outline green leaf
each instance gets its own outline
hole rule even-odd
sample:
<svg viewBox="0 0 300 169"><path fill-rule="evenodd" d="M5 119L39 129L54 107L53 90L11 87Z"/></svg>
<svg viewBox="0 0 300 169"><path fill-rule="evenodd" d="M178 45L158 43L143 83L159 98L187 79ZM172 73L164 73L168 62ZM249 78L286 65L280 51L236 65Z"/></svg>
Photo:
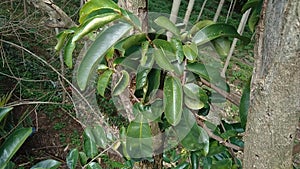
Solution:
<svg viewBox="0 0 300 169"><path fill-rule="evenodd" d="M199 158L196 152L192 151L190 155L191 162L192 168L193 169L198 169L199 167Z"/></svg>
<svg viewBox="0 0 300 169"><path fill-rule="evenodd" d="M183 46L183 50L184 54L188 60L194 61L198 56L198 49L195 43L191 43L193 44L185 45Z"/></svg>
<svg viewBox="0 0 300 169"><path fill-rule="evenodd" d="M176 133L178 133L178 137L180 141L181 139L181 145L182 143L183 147L190 151L194 151L203 150L205 154L207 154L209 150L209 137L205 130L201 128L201 127L197 125L195 118L191 111L185 108L184 108L183 112L183 116L180 122L177 126L175 126Z"/></svg>
<svg viewBox="0 0 300 169"><path fill-rule="evenodd" d="M198 75L202 78L204 78L204 79L209 81L209 77L208 73L204 64L200 63L190 63L186 65L187 70L188 70Z"/></svg>
<svg viewBox="0 0 300 169"><path fill-rule="evenodd" d="M147 40L146 35L145 33L141 34L134 34L130 36L125 38L118 42L115 46L116 49L122 52L124 52L128 49L133 46L140 45L141 45L141 43L146 41Z"/></svg>
<svg viewBox="0 0 300 169"><path fill-rule="evenodd" d="M99 10L104 8L109 9L111 9L119 13L120 13L120 9L118 5L111 0L100 0L102 1L96 0L91 0L84 4L84 5L81 9L79 13L80 18L79 19L79 23L83 24L82 23L86 20L85 19L88 15L94 11Z"/></svg>
<svg viewBox="0 0 300 169"><path fill-rule="evenodd" d="M113 14L109 13L110 14L105 14L105 16L99 17L98 16L91 18L81 25L76 29L72 38L70 39L69 40L66 45L66 49L64 53L64 57L66 65L70 68L72 68L72 54L76 46L76 42L83 37L89 33L113 21L119 18L121 16L117 14ZM112 42L116 42L113 40L119 40L120 37L117 36L121 35L118 33L121 33L122 37L128 30L125 30L126 32L122 32L125 31L122 29L121 28L119 32L116 32L116 36L106 36L109 37L113 37L113 38L117 37L119 38L117 39L112 39ZM99 40L96 39L92 46L96 43L99 43ZM97 51L101 50L102 52L103 48L100 47L101 48ZM109 46L112 43L108 43ZM129 27L128 24L126 28ZM102 35L103 35L103 33L99 34ZM119 30L117 29L115 28L115 30ZM104 46L107 47L107 46L108 45ZM107 50L106 48L105 52ZM110 30L112 29L107 29Z"/></svg>
<svg viewBox="0 0 300 169"><path fill-rule="evenodd" d="M152 147L153 143L152 142L152 137L151 130L149 124L150 123L142 123L143 119L140 119L140 122L138 122L132 121L129 125L127 129L127 133L126 144L127 152L131 158L143 158L152 157L153 148Z"/></svg>
<svg viewBox="0 0 300 169"><path fill-rule="evenodd" d="M193 83L187 83L183 86L183 90L185 94L186 95L191 98L200 100L201 101L204 103L207 103L208 101L208 97L205 91L199 86Z"/></svg>
<svg viewBox="0 0 300 169"><path fill-rule="evenodd" d="M148 75L152 68L154 62L154 58L153 55L144 55L141 60L141 62L139 66L138 66L136 78L136 90L142 89L146 84L147 83L147 79Z"/></svg>
<svg viewBox="0 0 300 169"><path fill-rule="evenodd" d="M189 165L189 163L188 162L185 162L181 163L174 168L175 169L188 169Z"/></svg>
<svg viewBox="0 0 300 169"><path fill-rule="evenodd" d="M79 154L78 149L74 148L76 149L72 149L69 153L66 159L66 162L69 169L75 169L75 167L76 167L79 156Z"/></svg>
<svg viewBox="0 0 300 169"><path fill-rule="evenodd" d="M205 103L203 108L198 111L197 113L198 115L207 116L209 114L210 108L210 107L209 103Z"/></svg>
<svg viewBox="0 0 300 169"><path fill-rule="evenodd" d="M182 63L183 59L184 59L184 55L183 50L182 41L176 38L172 38L171 41L173 46L174 46L176 58L179 63Z"/></svg>
<svg viewBox="0 0 300 169"><path fill-rule="evenodd" d="M175 49L176 50L172 44L171 42L161 39L155 39L151 42L155 45L156 48L161 49L165 51L168 51L172 53L175 53Z"/></svg>
<svg viewBox="0 0 300 169"><path fill-rule="evenodd" d="M155 23L161 27L173 33L175 36L180 37L180 32L178 28L176 27L174 23L173 23L167 18L163 16L161 16L154 20Z"/></svg>
<svg viewBox="0 0 300 169"><path fill-rule="evenodd" d="M223 57L227 56L230 50L231 46L231 41L226 38L220 37L222 38L218 38L212 41L212 43L216 50L220 56L225 56Z"/></svg>
<svg viewBox="0 0 300 169"><path fill-rule="evenodd" d="M262 0L249 0L245 3L247 4L244 4L242 8L241 13L245 13L248 9L253 8L257 8L261 3L262 5Z"/></svg>
<svg viewBox="0 0 300 169"><path fill-rule="evenodd" d="M78 85L81 90L84 90L91 75L93 70L102 59L103 61L106 52L120 39L132 28L129 24L120 23L115 25L114 25L101 32L99 36L97 37L95 41L88 50L78 68L77 81Z"/></svg>
<svg viewBox="0 0 300 169"><path fill-rule="evenodd" d="M120 138L122 149L122 153L127 160L130 160L130 157L127 151L126 144L126 129L123 125L120 129Z"/></svg>
<svg viewBox="0 0 300 169"><path fill-rule="evenodd" d="M215 22L211 20L204 20L202 21L197 22L192 28L191 27L190 34L194 35L196 32L197 32L205 27L210 25L215 24Z"/></svg>
<svg viewBox="0 0 300 169"><path fill-rule="evenodd" d="M171 64L171 60L167 57L166 53L169 51L159 50L161 49L156 49L154 52L154 58L156 62L157 65L161 68L168 71L173 72L175 71L175 67Z"/></svg>
<svg viewBox="0 0 300 169"><path fill-rule="evenodd" d="M223 147L225 146L219 144L217 141L214 141L210 143L209 150L209 154L208 152L207 156L214 156L218 154L223 153L227 151L226 147Z"/></svg>
<svg viewBox="0 0 300 169"><path fill-rule="evenodd" d="M217 38L224 37L231 37L238 38L245 42L245 43L249 43L251 39L241 36L232 25L220 23L216 23L205 27L196 33L192 40L194 42L198 45L202 45L208 42Z"/></svg>
<svg viewBox="0 0 300 169"><path fill-rule="evenodd" d="M128 86L130 81L130 77L127 71L123 70L121 72L122 76L121 77L113 89L113 93L112 91L113 96L117 96L121 94Z"/></svg>
<svg viewBox="0 0 300 169"><path fill-rule="evenodd" d="M184 97L184 102L186 106L190 109L194 110L198 110L204 107L204 103L201 101L200 101L199 97L197 98L192 98L186 95Z"/></svg>
<svg viewBox="0 0 300 169"><path fill-rule="evenodd" d="M110 77L112 76L113 72L113 71L109 69L109 70L104 71L99 77L97 84L97 90L98 94L99 94L103 97L104 97L105 91L108 86L108 85L110 81Z"/></svg>
<svg viewBox="0 0 300 169"><path fill-rule="evenodd" d="M11 133L5 140L2 144L0 148L0 167L1 169L4 168L17 151L22 145L32 132L32 128L20 128Z"/></svg>
<svg viewBox="0 0 300 169"><path fill-rule="evenodd" d="M87 157L91 158L95 157L98 153L97 144L96 146L95 140L92 135L90 130L91 130L90 128L86 128L83 135L84 143L83 147L84 151L87 156Z"/></svg>
<svg viewBox="0 0 300 169"><path fill-rule="evenodd" d="M73 28L66 30L65 30L61 32L56 36L58 41L55 47L56 52L57 51L60 51L64 44L66 39L68 36L69 35L75 32L74 28L72 29Z"/></svg>
<svg viewBox="0 0 300 169"><path fill-rule="evenodd" d="M106 134L104 130L100 125L97 125L93 127L87 127L84 132L85 135L92 141L102 148L106 148L107 143L107 139Z"/></svg>
<svg viewBox="0 0 300 169"><path fill-rule="evenodd" d="M102 168L99 164L95 162L92 162L87 165L87 169L102 169Z"/></svg>
<svg viewBox="0 0 300 169"><path fill-rule="evenodd" d="M260 18L260 10L256 9L254 9L251 14L248 20L248 25L252 33L253 32L254 32L256 26Z"/></svg>
<svg viewBox="0 0 300 169"><path fill-rule="evenodd" d="M81 166L85 165L87 163L88 159L88 158L84 152L79 152L79 158Z"/></svg>
<svg viewBox="0 0 300 169"><path fill-rule="evenodd" d="M214 163L211 167L213 169L231 169L232 167L232 160L230 159L223 159L225 160L218 161Z"/></svg>
<svg viewBox="0 0 300 169"><path fill-rule="evenodd" d="M249 78L249 79L245 86L243 90L242 96L240 102L239 109L239 113L241 124L244 129L246 128L247 119L250 103L250 90L251 82L251 78Z"/></svg>
<svg viewBox="0 0 300 169"><path fill-rule="evenodd" d="M30 169L55 169L59 168L59 167L61 163L61 162L51 159L47 159L49 160L45 160L38 163L31 167Z"/></svg>
<svg viewBox="0 0 300 169"><path fill-rule="evenodd" d="M203 169L213 169L211 168L212 164L212 158L210 157L204 157L203 162Z"/></svg>
<svg viewBox="0 0 300 169"><path fill-rule="evenodd" d="M179 78L170 76L167 76L165 80L163 89L164 95L164 100L163 98L164 103L165 115L167 120L171 125L176 126L180 121L182 113L183 99L183 93L181 83Z"/></svg>
<svg viewBox="0 0 300 169"><path fill-rule="evenodd" d="M6 115L14 108L12 107L0 107L0 123L5 116L6 118Z"/></svg>
<svg viewBox="0 0 300 169"><path fill-rule="evenodd" d="M157 91L160 85L161 71L161 70L156 69L152 69L149 73L147 77L148 81L148 88L146 96L149 96L151 100L152 95L153 96L156 97Z"/></svg>

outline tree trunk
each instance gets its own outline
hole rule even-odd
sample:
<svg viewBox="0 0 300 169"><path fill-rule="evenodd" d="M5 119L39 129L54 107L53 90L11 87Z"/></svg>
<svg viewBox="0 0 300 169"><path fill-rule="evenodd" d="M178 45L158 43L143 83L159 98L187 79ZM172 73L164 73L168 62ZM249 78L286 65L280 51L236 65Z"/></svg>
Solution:
<svg viewBox="0 0 300 169"><path fill-rule="evenodd" d="M189 0L189 2L185 15L184 20L184 24L185 26L183 31L185 31L186 27L187 27L190 16L193 9L195 0Z"/></svg>
<svg viewBox="0 0 300 169"><path fill-rule="evenodd" d="M214 22L217 22L218 18L220 15L222 8L224 4L225 0L220 0L217 10L213 19Z"/></svg>
<svg viewBox="0 0 300 169"><path fill-rule="evenodd" d="M262 17L257 29L257 43L255 49L256 62L252 82L252 92L250 110L248 116L248 120L245 138L244 161L244 169L287 169L292 168L292 150L296 128L298 123L300 110L300 79L300 48L299 44L300 34L300 0L287 0L265 1L262 10Z"/></svg>
<svg viewBox="0 0 300 169"><path fill-rule="evenodd" d="M198 22L200 19L203 12L205 6L207 2L207 0L205 0L202 5L201 9L198 15L196 22Z"/></svg>
<svg viewBox="0 0 300 169"><path fill-rule="evenodd" d="M181 1L182 0L173 0L173 2L170 16L170 20L174 23L176 23L179 9Z"/></svg>

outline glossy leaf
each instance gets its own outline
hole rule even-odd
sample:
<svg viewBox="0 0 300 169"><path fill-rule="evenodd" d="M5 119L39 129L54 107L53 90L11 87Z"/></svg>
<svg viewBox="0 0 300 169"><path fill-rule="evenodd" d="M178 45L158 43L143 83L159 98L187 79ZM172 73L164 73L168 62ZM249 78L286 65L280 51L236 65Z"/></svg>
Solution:
<svg viewBox="0 0 300 169"><path fill-rule="evenodd" d="M156 97L157 92L160 85L161 71L157 69L152 69L149 73L147 79L148 77L148 88L146 96L149 97L147 96L151 97L149 98L150 100L152 96L155 97Z"/></svg>
<svg viewBox="0 0 300 169"><path fill-rule="evenodd" d="M197 113L198 115L207 116L208 115L210 110L210 106L209 103L205 103L203 108L197 111L199 112Z"/></svg>
<svg viewBox="0 0 300 169"><path fill-rule="evenodd" d="M243 6L241 12L241 13L245 13L248 9L253 8L255 8L259 6L262 2L262 0L248 0Z"/></svg>
<svg viewBox="0 0 300 169"><path fill-rule="evenodd" d="M168 71L173 72L175 71L175 69L173 65L171 64L171 60L167 57L166 53L167 51L162 50L158 49L154 51L154 58L155 60L157 65L161 68Z"/></svg>
<svg viewBox="0 0 300 169"><path fill-rule="evenodd" d="M224 140L228 140L229 138L237 136L237 132L234 130L227 130L227 131L221 134L221 136Z"/></svg>
<svg viewBox="0 0 300 169"><path fill-rule="evenodd" d="M126 129L123 125L120 129L120 138L122 149L122 153L127 160L130 160L130 157L128 153L127 154L126 141Z"/></svg>
<svg viewBox="0 0 300 169"><path fill-rule="evenodd" d="M120 39L132 28L129 24L120 23L115 25L114 25L101 32L89 49L78 67L77 82L80 89L83 90L86 88L87 83L90 78L92 71L97 65L100 61L104 59L104 54Z"/></svg>
<svg viewBox="0 0 300 169"><path fill-rule="evenodd" d="M22 145L32 132L32 128L21 128L12 132L5 140L2 144L0 148L0 167L1 169L4 168L17 151Z"/></svg>
<svg viewBox="0 0 300 169"><path fill-rule="evenodd" d="M200 63L190 63L186 65L187 70L188 70L198 75L202 78L204 78L204 79L209 81L209 77L208 73L204 64Z"/></svg>
<svg viewBox="0 0 300 169"><path fill-rule="evenodd" d="M192 98L186 95L184 97L184 102L185 104L189 109L196 110L202 109L204 107L204 103L199 100L201 99L197 98Z"/></svg>
<svg viewBox="0 0 300 169"><path fill-rule="evenodd" d="M79 23L83 24L82 23L86 20L85 19L88 15L94 11L102 9L111 9L117 12L120 12L120 9L118 5L112 1L110 0L100 0L102 1L96 0L91 0L84 4L84 5L81 9L79 13L80 18L79 19Z"/></svg>
<svg viewBox="0 0 300 169"><path fill-rule="evenodd" d="M6 118L6 115L14 108L10 107L0 107L0 123L5 116Z"/></svg>
<svg viewBox="0 0 300 169"><path fill-rule="evenodd" d="M107 143L107 139L106 134L104 130L100 125L97 125L93 127L87 127L84 132L85 135L92 141L102 148L106 148Z"/></svg>
<svg viewBox="0 0 300 169"><path fill-rule="evenodd" d="M151 130L149 124L150 123L142 123L143 119L140 119L139 122L132 121L129 125L127 129L126 145L127 151L127 152L131 158L141 158L152 157L153 148L152 147L153 143L152 142L152 137Z"/></svg>
<svg viewBox="0 0 300 169"><path fill-rule="evenodd" d="M248 20L248 25L252 33L253 32L254 32L256 26L260 18L260 10L256 9L254 9L251 14Z"/></svg>
<svg viewBox="0 0 300 169"><path fill-rule="evenodd" d="M171 41L173 46L174 46L176 58L180 65L180 62L181 64L184 58L184 55L183 50L182 41L178 39L174 38L172 38Z"/></svg>
<svg viewBox="0 0 300 169"><path fill-rule="evenodd" d="M196 152L192 151L190 155L191 162L192 168L193 169L198 169L199 167L199 158Z"/></svg>
<svg viewBox="0 0 300 169"><path fill-rule="evenodd" d="M180 36L180 32L178 28L176 27L174 23L173 23L167 18L163 16L161 16L154 20L155 23L165 29L171 32L176 36L178 37Z"/></svg>
<svg viewBox="0 0 300 169"><path fill-rule="evenodd" d="M243 90L242 96L240 102L239 109L239 113L241 124L244 129L246 128L247 119L250 103L250 90L251 82L251 78L249 78L249 79L245 86Z"/></svg>
<svg viewBox="0 0 300 169"><path fill-rule="evenodd" d="M91 18L81 25L76 29L72 38L70 38L66 45L65 49L66 49L64 53L64 57L66 65L70 68L72 68L73 63L72 62L72 54L76 46L76 42L83 37L89 33L117 19L121 16L117 14L113 14L109 13L111 14L107 14L104 16L98 17L98 16ZM116 36L118 36L120 34L117 32ZM93 44L97 43L97 38L96 40ZM114 39L112 39L112 42L114 42ZM112 43L108 43L109 46ZM99 35L103 35L102 33ZM101 46L100 49L102 50ZM121 31L122 33L122 28Z"/></svg>
<svg viewBox="0 0 300 169"><path fill-rule="evenodd" d="M55 169L59 168L59 167L61 163L61 162L51 159L47 159L49 160L45 160L38 163L31 167L30 169Z"/></svg>
<svg viewBox="0 0 300 169"><path fill-rule="evenodd" d="M164 95L164 100L163 98L164 103L165 115L167 120L171 125L176 126L180 121L182 113L183 99L183 92L180 80L179 78L170 76L167 76L165 80L163 89Z"/></svg>
<svg viewBox="0 0 300 169"><path fill-rule="evenodd" d="M99 164L95 162L92 162L88 164L86 168L89 169L102 169L102 168Z"/></svg>
<svg viewBox="0 0 300 169"><path fill-rule="evenodd" d="M205 27L210 25L215 24L215 22L211 20L204 20L202 21L197 22L192 28L191 27L190 34L194 35L196 32L197 32Z"/></svg>
<svg viewBox="0 0 300 169"><path fill-rule="evenodd" d="M189 165L189 163L188 162L184 162L180 164L175 167L174 169L188 169Z"/></svg>
<svg viewBox="0 0 300 169"><path fill-rule="evenodd" d="M190 151L192 151L203 150L204 154L207 154L209 150L209 137L205 130L198 126L195 120L195 118L191 111L185 108L183 114L182 118L180 122L177 126L175 126L176 133L178 133L178 137L180 141L181 139L181 145L182 143L183 147Z"/></svg>
<svg viewBox="0 0 300 169"><path fill-rule="evenodd" d="M212 41L212 43L216 50L220 56L225 56L223 57L227 56L230 50L231 46L231 41L226 38L220 37L222 38L218 38Z"/></svg>
<svg viewBox="0 0 300 169"><path fill-rule="evenodd" d="M87 157L91 158L95 157L98 153L97 145L96 144L94 140L93 140L89 130L90 130L90 128L86 128L83 136L84 142L83 148L85 153L87 156Z"/></svg>
<svg viewBox="0 0 300 169"><path fill-rule="evenodd" d="M115 46L116 49L122 52L124 52L129 48L133 46L139 45L143 42L147 40L146 37L147 36L143 33L144 34L134 34L118 42Z"/></svg>
<svg viewBox="0 0 300 169"><path fill-rule="evenodd" d="M61 32L56 36L58 40L57 45L56 43L55 49L56 51L60 51L62 48L64 44L67 37L71 34L75 32L75 30L71 28L72 29L65 30Z"/></svg>
<svg viewBox="0 0 300 169"><path fill-rule="evenodd" d="M113 71L109 69L109 70L104 71L99 77L97 84L97 90L98 94L99 94L103 97L104 97L105 91L108 86L108 85L110 81L110 79L113 73Z"/></svg>
<svg viewBox="0 0 300 169"><path fill-rule="evenodd" d="M79 152L78 149L74 148L76 149L72 149L69 153L66 159L66 162L69 169L75 169L76 166L78 161L79 156Z"/></svg>
<svg viewBox="0 0 300 169"><path fill-rule="evenodd" d="M136 78L136 90L142 89L146 84L147 83L147 79L148 75L152 68L154 61L154 57L151 55L144 55L141 60L141 62L139 66L138 66Z"/></svg>
<svg viewBox="0 0 300 169"><path fill-rule="evenodd" d="M121 94L128 86L129 85L130 79L128 72L127 72L124 70L121 71L122 76L121 77L113 89L113 96L117 96Z"/></svg>
<svg viewBox="0 0 300 169"><path fill-rule="evenodd" d="M79 152L79 159L80 163L82 166L86 164L88 160L88 159L87 155L83 152Z"/></svg>
<svg viewBox="0 0 300 169"><path fill-rule="evenodd" d="M191 98L198 99L202 101L203 103L207 103L208 99L208 97L205 91L199 86L193 83L187 83L183 86L183 90L185 94L186 95Z"/></svg>
<svg viewBox="0 0 300 169"><path fill-rule="evenodd" d="M194 42L198 45L201 45L206 43L217 38L224 37L231 37L238 38L245 42L245 43L249 43L250 41L251 40L247 38L240 35L232 25L220 23L216 23L205 27L196 33L192 40Z"/></svg>
<svg viewBox="0 0 300 169"><path fill-rule="evenodd" d="M183 49L184 54L188 60L194 61L198 56L198 49L196 45L196 44L193 43L189 45L185 45L184 44Z"/></svg>
<svg viewBox="0 0 300 169"><path fill-rule="evenodd" d="M161 39L155 39L151 42L155 45L156 48L161 49L165 51L168 51L172 53L175 53L175 49L176 50L172 44L171 43L171 42Z"/></svg>

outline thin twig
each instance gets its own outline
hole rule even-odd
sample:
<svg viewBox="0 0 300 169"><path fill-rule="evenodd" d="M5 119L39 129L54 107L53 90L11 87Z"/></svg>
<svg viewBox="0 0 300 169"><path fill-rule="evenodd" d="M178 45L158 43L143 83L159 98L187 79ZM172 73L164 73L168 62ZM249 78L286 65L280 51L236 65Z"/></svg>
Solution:
<svg viewBox="0 0 300 169"><path fill-rule="evenodd" d="M218 93L224 97L229 101L237 106L239 106L240 102L241 95L240 97L238 94L234 93L228 93L225 91L221 89L202 78L201 77L201 82L205 85L216 91Z"/></svg>
<svg viewBox="0 0 300 169"><path fill-rule="evenodd" d="M243 148L240 147L224 140L224 139L216 135L206 126L202 120L202 118L198 115L195 113L194 114L196 118L197 124L203 128L207 133L209 136L210 137L218 141L220 141L218 142L226 147L231 148L237 151L243 151Z"/></svg>

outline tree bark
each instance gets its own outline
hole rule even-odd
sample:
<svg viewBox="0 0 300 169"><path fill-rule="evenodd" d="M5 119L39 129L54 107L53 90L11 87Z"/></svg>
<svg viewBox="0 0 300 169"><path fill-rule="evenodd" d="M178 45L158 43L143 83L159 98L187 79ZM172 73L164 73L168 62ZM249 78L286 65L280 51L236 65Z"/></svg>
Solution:
<svg viewBox="0 0 300 169"><path fill-rule="evenodd" d="M298 123L300 111L300 79L300 48L299 44L300 34L300 0L265 0L262 10L262 17L257 29L257 41L255 49L255 55L256 59L254 72L252 82L251 102L247 125L246 134L244 138L245 144L243 164L245 169L285 169L292 168L292 151L296 128Z"/></svg>
<svg viewBox="0 0 300 169"><path fill-rule="evenodd" d="M189 2L185 15L184 20L184 24L185 26L183 31L185 31L186 28L188 24L188 22L190 18L191 13L193 9L195 0L189 0Z"/></svg>
<svg viewBox="0 0 300 169"><path fill-rule="evenodd" d="M218 18L219 17L223 6L225 2L225 0L220 0L218 7L213 19L214 22L217 22Z"/></svg>
<svg viewBox="0 0 300 169"><path fill-rule="evenodd" d="M179 9L181 1L182 0L173 0L173 2L170 16L170 20L174 23L176 23Z"/></svg>

